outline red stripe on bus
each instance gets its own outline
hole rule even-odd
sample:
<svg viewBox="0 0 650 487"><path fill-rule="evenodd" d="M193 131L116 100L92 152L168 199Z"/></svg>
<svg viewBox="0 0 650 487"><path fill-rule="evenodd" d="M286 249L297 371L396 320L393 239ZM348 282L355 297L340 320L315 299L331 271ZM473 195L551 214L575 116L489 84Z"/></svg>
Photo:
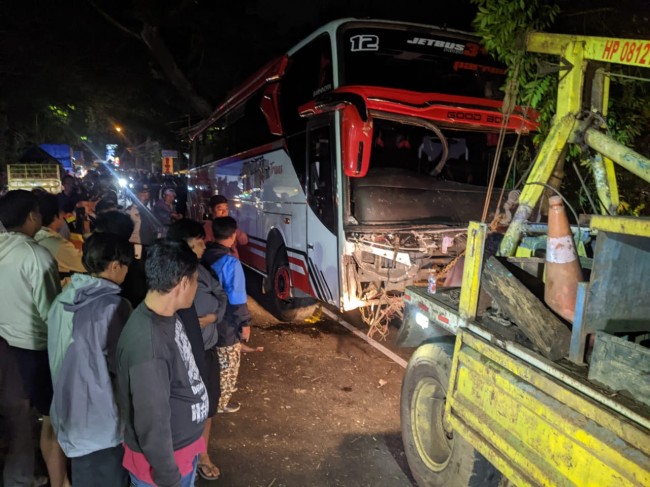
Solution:
<svg viewBox="0 0 650 487"><path fill-rule="evenodd" d="M264 252L266 251L266 247L265 244L250 240L249 241L246 245L247 246L255 248ZM239 250L245 247L246 246L242 246L237 248Z"/></svg>
<svg viewBox="0 0 650 487"><path fill-rule="evenodd" d="M309 274L306 265L305 261L297 257L289 256L288 259L290 264L292 264L298 267L302 270L302 273L290 268L292 278L293 286L312 296L316 297L316 294L311 285L309 281Z"/></svg>
<svg viewBox="0 0 650 487"><path fill-rule="evenodd" d="M247 244L247 246L242 246L238 248L240 260L248 265L257 269L262 272L266 273L266 262L264 258L254 253L249 249Z"/></svg>

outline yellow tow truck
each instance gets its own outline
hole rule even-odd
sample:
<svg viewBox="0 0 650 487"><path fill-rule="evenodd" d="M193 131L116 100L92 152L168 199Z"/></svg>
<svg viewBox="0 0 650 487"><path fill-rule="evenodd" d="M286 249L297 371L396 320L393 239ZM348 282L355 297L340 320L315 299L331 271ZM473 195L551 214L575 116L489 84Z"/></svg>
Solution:
<svg viewBox="0 0 650 487"><path fill-rule="evenodd" d="M527 51L558 56L560 65L556 120L535 161L519 199L519 206L500 242L496 254L488 257L485 243L493 240L485 223L470 223L461 289L439 289L433 296L420 286L406 288L404 320L399 338L403 346L418 347L410 361L403 381L401 405L402 433L408 463L419 486L517 485L521 486L650 486L650 274L650 219L614 215L619 204L614 162L649 183L650 160L610 139L603 125L609 94L608 63L650 67L650 41L534 33L527 35ZM591 217L588 227L572 227L576 242L596 242L592 257L581 262L589 271L589 280L578 284L572 325L560 319L537 296L533 281L543 281L544 261L529 244L544 225L528 223L534 208L539 204L555 173L560 173L568 144L580 144L589 151L602 213Z"/></svg>

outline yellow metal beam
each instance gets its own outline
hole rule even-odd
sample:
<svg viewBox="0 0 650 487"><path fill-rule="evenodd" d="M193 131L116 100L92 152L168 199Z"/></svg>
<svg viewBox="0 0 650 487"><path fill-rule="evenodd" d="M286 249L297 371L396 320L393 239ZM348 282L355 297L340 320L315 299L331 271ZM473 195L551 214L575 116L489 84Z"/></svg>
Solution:
<svg viewBox="0 0 650 487"><path fill-rule="evenodd" d="M596 186L599 200L601 204L599 210L605 214L616 214L616 210L618 205L614 205L611 190L612 186L606 160L598 153L594 153L591 158L591 164L592 172ZM611 175L614 177L613 181L615 185L616 183L615 175L612 171ZM613 165L612 160L607 160L612 167Z"/></svg>
<svg viewBox="0 0 650 487"><path fill-rule="evenodd" d="M618 208L620 203L620 199L619 195L616 175L613 161L607 157L603 157L606 171L607 183L609 190L610 201L613 208L616 209Z"/></svg>
<svg viewBox="0 0 650 487"><path fill-rule="evenodd" d="M459 313L462 319L469 321L476 317L480 290L480 279L483 260L484 244L487 233L487 225L477 222L470 222L468 229L468 241L466 247L465 258L459 306Z"/></svg>
<svg viewBox="0 0 650 487"><path fill-rule="evenodd" d="M606 214L615 215L619 204L618 189L614 165L612 160L597 153L593 153L591 160L592 170L600 203L598 210L601 214ZM602 67L597 69L592 81L591 106L591 112L597 114L601 114L606 118L608 110L610 82L610 78L607 74L605 68ZM603 118L600 128L606 129L605 118Z"/></svg>
<svg viewBox="0 0 650 487"><path fill-rule="evenodd" d="M650 238L650 218L618 216L608 216L596 215L591 218L590 227L593 229L602 231Z"/></svg>
<svg viewBox="0 0 650 487"><path fill-rule="evenodd" d="M647 182L650 182L650 160L637 152L619 143L605 133L593 128L588 128L585 133L585 142L592 148L612 160L637 176L643 179Z"/></svg>
<svg viewBox="0 0 650 487"><path fill-rule="evenodd" d="M493 345L463 330L457 339L447 405L447 418L456 434L461 434L516 485L591 486L614 487L650 485L650 444L647 431L588 399L580 393L553 380L545 374Z"/></svg>
<svg viewBox="0 0 650 487"><path fill-rule="evenodd" d="M578 36L559 34L552 34L533 32L527 36L527 51L532 52L555 55L563 55L568 45L580 43L584 45L584 59L588 60L642 67L650 67L650 40L609 38L585 36Z"/></svg>
<svg viewBox="0 0 650 487"><path fill-rule="evenodd" d="M499 254L505 256L512 256L515 252L527 221L538 202L552 174L557 162L563 155L568 141L572 134L576 119L575 114L569 113L553 125L537 156L530 174L527 179L526 184L519 198L519 206L505 235L501 244Z"/></svg>
<svg viewBox="0 0 650 487"><path fill-rule="evenodd" d="M561 70L559 74L560 78L558 84L556 117L560 118L569 113L578 114L582 108L582 101L584 78L587 62L584 57L584 45L581 43L571 42L566 44L560 54L563 57L562 64L568 63L567 70Z"/></svg>

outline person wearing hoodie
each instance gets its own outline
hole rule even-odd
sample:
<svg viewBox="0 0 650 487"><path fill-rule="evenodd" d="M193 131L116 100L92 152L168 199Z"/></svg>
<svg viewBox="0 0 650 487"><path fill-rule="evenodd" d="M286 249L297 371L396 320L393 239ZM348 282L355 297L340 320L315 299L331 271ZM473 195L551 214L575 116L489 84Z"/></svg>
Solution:
<svg viewBox="0 0 650 487"><path fill-rule="evenodd" d="M241 349L241 341L248 341L250 337L250 326L251 316L247 306L247 298L244 271L240 261L230 251L236 240L237 222L231 217L226 216L213 219L212 226L215 242L209 243L201 261L215 272L228 297L228 303L224 319L217 324L218 331L217 352L220 368L220 377L221 395L217 409L217 413L236 413L240 408L240 404L230 401L232 395L235 391L240 363Z"/></svg>
<svg viewBox="0 0 650 487"><path fill-rule="evenodd" d="M144 261L136 257L130 265L127 275L124 281L121 285L122 291L121 296L127 299L134 310L144 298L146 294L146 281L144 267ZM113 210L98 215L95 225L95 232L100 233L109 233L114 234L123 239L128 241L134 229L134 223L129 215L120 211ZM135 252L137 256L137 248Z"/></svg>
<svg viewBox="0 0 650 487"><path fill-rule="evenodd" d="M48 352L54 391L51 418L60 446L70 459L73 485L92 485L96 487L124 487L128 485L128 473L123 467L122 427L113 389L115 373L115 352L120 333L130 314L131 307L127 300L121 297L119 285L123 282L134 256L133 246L127 240L110 233L94 233L83 243L83 264L90 275L74 274L69 284L53 303L48 315Z"/></svg>
<svg viewBox="0 0 650 487"><path fill-rule="evenodd" d="M82 262L82 252L78 249L68 240L61 236L60 231L65 223L64 215L63 211L59 209L59 203L57 197L49 193L44 192L37 194L39 207L42 218L42 227L34 236L35 241L49 250L57 262L59 274L63 285L67 284L72 273L85 273L86 271Z"/></svg>
<svg viewBox="0 0 650 487"><path fill-rule="evenodd" d="M48 331L46 321L51 303L60 291L60 283L56 262L48 250L37 244L33 238L43 223L36 194L22 190L13 190L0 199L0 223L7 231L0 233L0 307L0 335L7 343L21 374L22 388L13 389L18 401L32 405L43 417L40 439L40 446L47 468L51 486L56 487L67 485L65 457L56 440L49 416L49 411L52 398L52 387L47 354L47 341ZM33 451L25 451L17 454L12 460L33 466ZM31 424L27 423L19 431L24 437L31 438Z"/></svg>

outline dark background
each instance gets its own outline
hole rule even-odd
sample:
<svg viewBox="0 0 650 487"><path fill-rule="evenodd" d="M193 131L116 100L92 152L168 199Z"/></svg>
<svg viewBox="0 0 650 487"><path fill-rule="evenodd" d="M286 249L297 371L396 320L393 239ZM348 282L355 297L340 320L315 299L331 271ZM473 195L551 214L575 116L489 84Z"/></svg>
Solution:
<svg viewBox="0 0 650 487"><path fill-rule="evenodd" d="M182 130L198 121L234 87L272 58L281 54L315 29L331 20L344 17L366 17L409 21L469 30L477 8L467 0L442 1L434 0L324 0L316 3L299 0L243 0L232 2L209 0L1 0L0 5L0 160L5 163L31 143L52 142L78 144L80 137L86 137L88 146L101 148L106 142L140 144L148 137L170 148L183 148ZM555 31L606 36L631 37L648 36L648 2L637 0L607 1L559 1L562 11ZM170 76L170 66L189 83L179 91L179 77ZM147 31L155 33L156 46L142 34ZM115 124L124 127L123 140L114 131Z"/></svg>

